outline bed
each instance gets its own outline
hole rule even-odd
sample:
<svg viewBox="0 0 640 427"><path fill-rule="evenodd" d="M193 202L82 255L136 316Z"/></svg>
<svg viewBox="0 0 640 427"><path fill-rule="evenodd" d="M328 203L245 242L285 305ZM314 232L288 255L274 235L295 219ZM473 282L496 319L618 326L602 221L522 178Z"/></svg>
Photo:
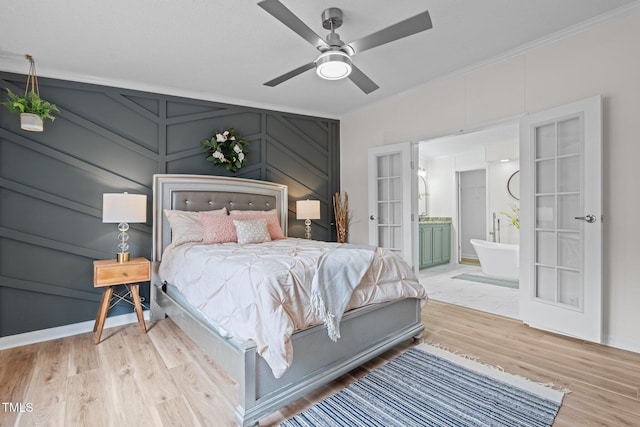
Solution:
<svg viewBox="0 0 640 427"><path fill-rule="evenodd" d="M163 281L159 272L164 251L171 244L171 228L163 211L167 209L196 212L221 210L266 211L276 210L279 224L286 237L287 231L288 197L286 186L268 182L238 178L192 175L162 175L154 175L153 240L151 295L151 316L153 321L169 317L207 353L239 386L238 406L235 411L236 423L241 426L257 426L260 419L404 341L419 338L424 327L420 319L421 305L425 299L409 298L358 307L346 312L340 324L341 337L336 344L327 336L327 326L320 324L294 332L290 340L295 357L284 373L277 378L268 363L259 355L255 342L240 340L228 335L206 319L200 311L186 303L179 293L173 293L171 284Z"/></svg>

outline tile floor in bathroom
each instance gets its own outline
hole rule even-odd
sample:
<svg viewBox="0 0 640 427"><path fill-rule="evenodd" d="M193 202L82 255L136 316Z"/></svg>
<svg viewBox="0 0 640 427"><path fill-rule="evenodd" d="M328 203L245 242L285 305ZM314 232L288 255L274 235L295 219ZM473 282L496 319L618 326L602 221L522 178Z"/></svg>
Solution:
<svg viewBox="0 0 640 427"><path fill-rule="evenodd" d="M431 299L513 318L519 318L518 311L518 289L513 289L500 286L457 279L452 278L463 273L482 274L481 268L477 266L458 264L446 264L421 270L419 276L420 282L426 289Z"/></svg>

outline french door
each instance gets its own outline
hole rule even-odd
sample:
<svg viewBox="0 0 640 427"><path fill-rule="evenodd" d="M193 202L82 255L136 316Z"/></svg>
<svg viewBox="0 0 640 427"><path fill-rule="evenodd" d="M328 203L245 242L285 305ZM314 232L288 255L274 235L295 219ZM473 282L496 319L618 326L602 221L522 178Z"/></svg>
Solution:
<svg viewBox="0 0 640 427"><path fill-rule="evenodd" d="M601 342L602 324L602 139L601 97L598 96L530 115L521 120L520 154L521 182L520 314L523 321L529 325L596 342Z"/></svg>
<svg viewBox="0 0 640 427"><path fill-rule="evenodd" d="M368 153L369 161L368 169L369 195L369 244L389 249L399 255L411 265L415 265L413 259L412 218L412 173L411 144L407 143L389 145L370 149Z"/></svg>

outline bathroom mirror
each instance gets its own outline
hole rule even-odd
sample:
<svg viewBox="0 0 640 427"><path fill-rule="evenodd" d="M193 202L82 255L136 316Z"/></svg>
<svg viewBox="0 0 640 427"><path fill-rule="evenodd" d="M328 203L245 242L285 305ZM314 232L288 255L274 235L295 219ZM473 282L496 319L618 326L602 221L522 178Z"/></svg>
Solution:
<svg viewBox="0 0 640 427"><path fill-rule="evenodd" d="M520 195L519 191L520 187L520 171L518 170L511 175L508 180L507 185L507 189L510 196L519 201Z"/></svg>

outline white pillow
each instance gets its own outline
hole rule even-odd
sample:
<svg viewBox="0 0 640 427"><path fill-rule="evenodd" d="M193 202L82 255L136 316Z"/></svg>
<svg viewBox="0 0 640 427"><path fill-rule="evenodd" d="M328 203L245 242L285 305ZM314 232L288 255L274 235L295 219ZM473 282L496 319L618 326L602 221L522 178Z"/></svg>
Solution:
<svg viewBox="0 0 640 427"><path fill-rule="evenodd" d="M171 210L165 209L164 212L169 222L172 233L172 244L179 245L190 242L201 242L203 239L203 227L199 217L199 212L175 210ZM204 211L212 215L221 216L227 216L227 211L224 206L222 209L211 211Z"/></svg>
<svg viewBox="0 0 640 427"><path fill-rule="evenodd" d="M233 220L236 230L238 244L255 243L259 243L271 241L271 238L267 226L267 219L255 219L251 220Z"/></svg>

